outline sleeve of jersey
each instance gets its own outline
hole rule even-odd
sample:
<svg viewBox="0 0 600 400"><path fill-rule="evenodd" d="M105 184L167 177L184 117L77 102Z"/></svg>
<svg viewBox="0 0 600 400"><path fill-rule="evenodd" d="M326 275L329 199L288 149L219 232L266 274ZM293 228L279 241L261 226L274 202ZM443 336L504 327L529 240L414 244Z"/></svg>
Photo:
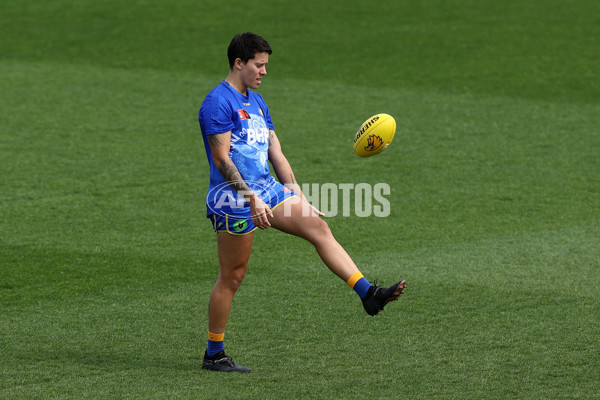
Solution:
<svg viewBox="0 0 600 400"><path fill-rule="evenodd" d="M274 125L271 118L268 107L262 96L261 96L257 94L257 96L259 100L260 107L263 112L263 116L265 120L267 127L270 130L274 130Z"/></svg>
<svg viewBox="0 0 600 400"><path fill-rule="evenodd" d="M206 109L204 110L203 117L205 124L205 134L207 135L218 134L230 131L235 128L232 115L233 111L229 102L221 96L213 96L210 100Z"/></svg>

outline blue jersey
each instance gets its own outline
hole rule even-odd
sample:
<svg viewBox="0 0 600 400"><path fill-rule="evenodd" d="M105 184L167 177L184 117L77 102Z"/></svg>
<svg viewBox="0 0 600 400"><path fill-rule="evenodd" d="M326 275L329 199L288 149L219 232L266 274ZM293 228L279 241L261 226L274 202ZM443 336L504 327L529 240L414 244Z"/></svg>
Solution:
<svg viewBox="0 0 600 400"><path fill-rule="evenodd" d="M267 105L259 94L247 90L248 96L244 96L224 80L206 96L199 111L199 120L210 170L210 184L206 199L207 207L207 215L216 214L244 217L249 215L249 207L241 195L234 191L225 180L215 165L206 136L232 131L229 155L239 171L243 179L253 192L267 202L272 194L271 190L277 183L271 175L268 160L269 130L274 129Z"/></svg>

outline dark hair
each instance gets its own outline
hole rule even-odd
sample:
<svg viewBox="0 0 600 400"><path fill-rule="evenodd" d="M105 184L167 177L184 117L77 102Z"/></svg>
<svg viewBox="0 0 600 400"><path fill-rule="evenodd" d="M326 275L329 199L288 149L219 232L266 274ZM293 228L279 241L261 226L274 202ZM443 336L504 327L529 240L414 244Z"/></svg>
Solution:
<svg viewBox="0 0 600 400"><path fill-rule="evenodd" d="M240 34L236 34L231 41L227 52L229 61L230 69L232 69L237 58L239 58L245 63L250 59L254 59L256 52L266 52L270 55L272 54L272 50L269 44L265 39L258 35L250 32Z"/></svg>

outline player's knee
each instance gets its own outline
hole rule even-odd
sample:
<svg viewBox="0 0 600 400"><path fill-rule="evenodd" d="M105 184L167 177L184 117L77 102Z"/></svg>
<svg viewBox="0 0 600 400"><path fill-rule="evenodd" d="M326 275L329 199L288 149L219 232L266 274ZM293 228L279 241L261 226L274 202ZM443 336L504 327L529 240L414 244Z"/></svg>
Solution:
<svg viewBox="0 0 600 400"><path fill-rule="evenodd" d="M244 278L237 278L239 279L235 279L230 282L230 289L235 292L236 291L238 290L242 283L243 279Z"/></svg>
<svg viewBox="0 0 600 400"><path fill-rule="evenodd" d="M241 285L243 280L243 276L232 276L234 277L230 277L224 282L228 289L234 293L238 290Z"/></svg>
<svg viewBox="0 0 600 400"><path fill-rule="evenodd" d="M246 268L237 268L227 273L222 275L220 278L225 286L232 292L236 292L241 285L243 281L246 272Z"/></svg>
<svg viewBox="0 0 600 400"><path fill-rule="evenodd" d="M319 242L322 240L327 239L333 236L331 231L327 222L320 218L315 218L315 219L311 227L309 240L314 243Z"/></svg>

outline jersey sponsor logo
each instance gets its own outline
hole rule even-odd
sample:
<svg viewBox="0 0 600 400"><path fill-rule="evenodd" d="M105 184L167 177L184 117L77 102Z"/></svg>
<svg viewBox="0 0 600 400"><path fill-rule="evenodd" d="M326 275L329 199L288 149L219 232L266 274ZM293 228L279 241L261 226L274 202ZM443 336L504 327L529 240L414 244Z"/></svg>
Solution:
<svg viewBox="0 0 600 400"><path fill-rule="evenodd" d="M248 129L247 132L247 143L248 145L252 145L256 143L266 143L268 139L268 131L262 130Z"/></svg>
<svg viewBox="0 0 600 400"><path fill-rule="evenodd" d="M239 115L241 120L251 119L251 115L245 109L241 109L237 111Z"/></svg>
<svg viewBox="0 0 600 400"><path fill-rule="evenodd" d="M245 131L247 140L246 141L248 145L253 145L257 143L263 144L268 142L269 134L266 123L263 118L255 114L251 114L251 118L248 122L248 127L244 129Z"/></svg>
<svg viewBox="0 0 600 400"><path fill-rule="evenodd" d="M251 115L245 110L243 109L241 109L237 111L239 115L241 120L251 119Z"/></svg>

